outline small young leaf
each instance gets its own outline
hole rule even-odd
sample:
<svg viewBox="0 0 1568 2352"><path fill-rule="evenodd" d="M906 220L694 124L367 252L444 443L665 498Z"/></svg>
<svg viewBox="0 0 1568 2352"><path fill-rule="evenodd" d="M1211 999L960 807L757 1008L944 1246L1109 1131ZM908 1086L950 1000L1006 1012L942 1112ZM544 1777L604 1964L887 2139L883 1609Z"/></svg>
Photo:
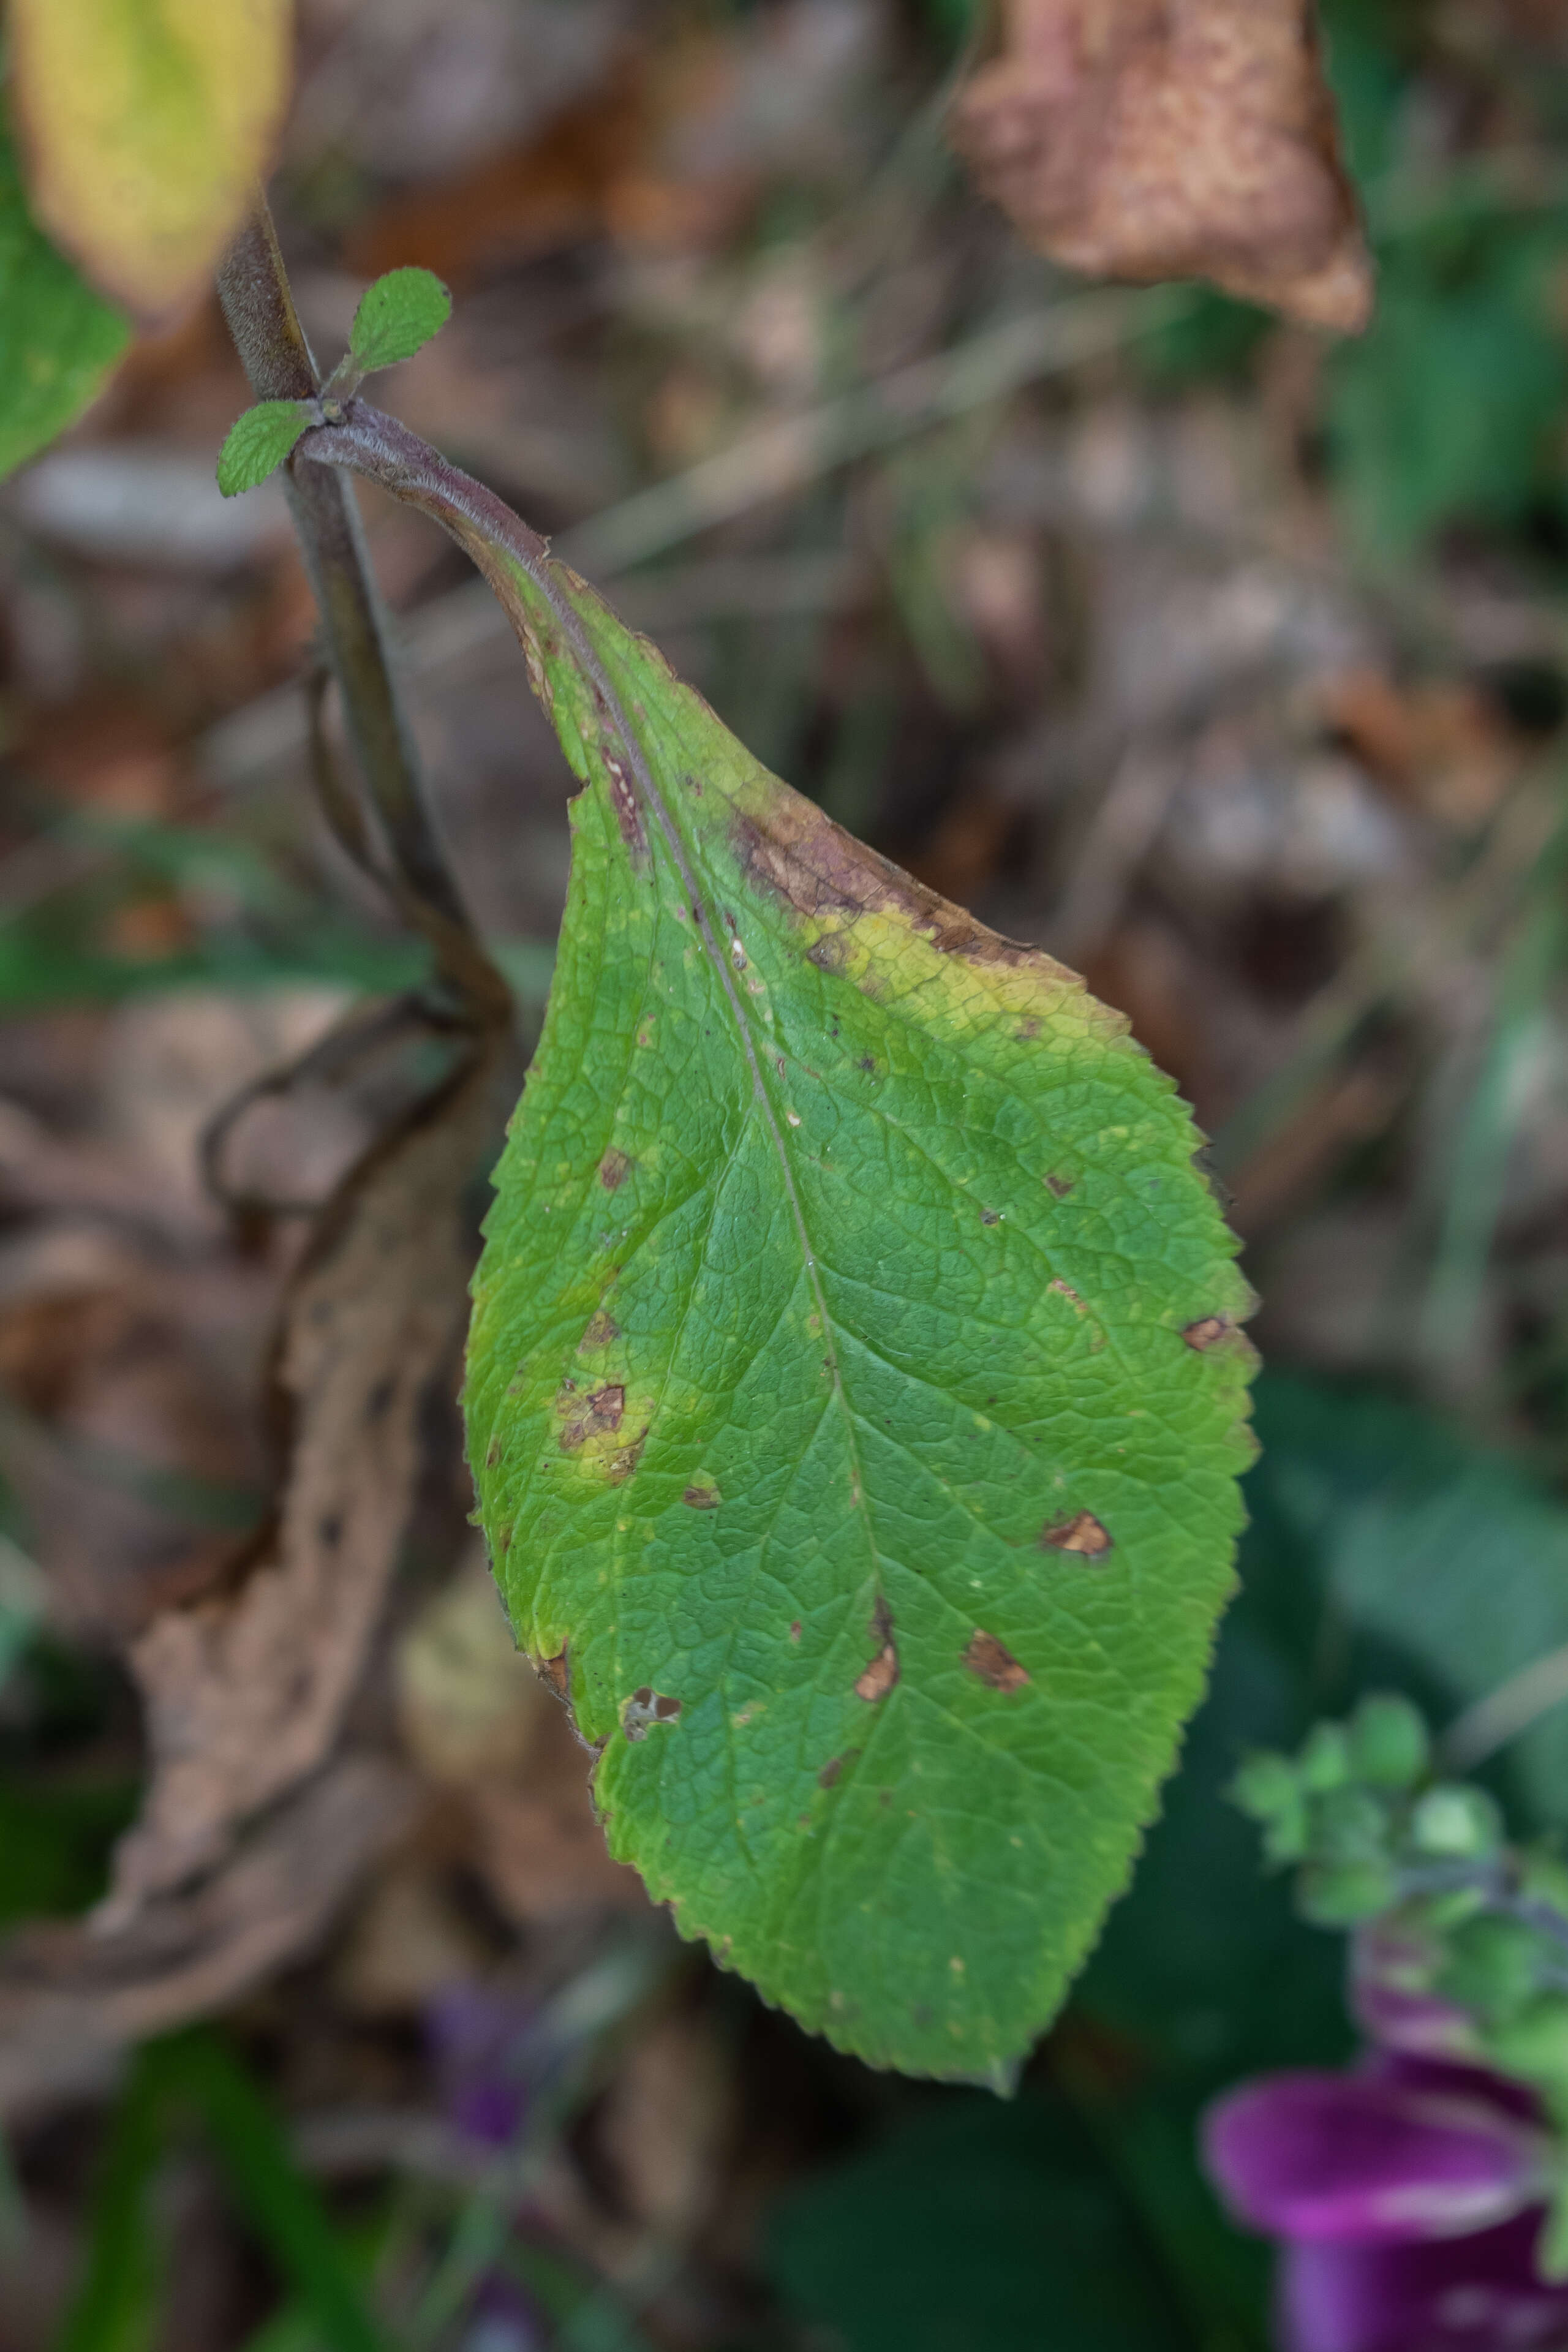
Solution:
<svg viewBox="0 0 1568 2352"><path fill-rule="evenodd" d="M32 205L38 220L96 286L139 315L158 318L195 294L241 219L283 113L289 86L292 13L289 0L247 0L247 5L213 5L211 0L11 0L6 14L13 107L25 140Z"/></svg>
<svg viewBox="0 0 1568 2352"><path fill-rule="evenodd" d="M242 414L228 432L217 462L217 482L226 498L258 486L285 460L313 420L309 408L299 401L271 400L258 403Z"/></svg>
<svg viewBox="0 0 1568 2352"><path fill-rule="evenodd" d="M97 394L130 340L130 325L124 315L92 290L36 226L28 212L10 139L0 124L0 478L15 469L73 422Z"/></svg>
<svg viewBox="0 0 1568 2352"><path fill-rule="evenodd" d="M571 889L546 1028L499 1175L470 1335L467 1416L482 1518L521 1641L567 1696L588 1744L612 1852L773 2002L873 2063L1003 2084L1051 2014L1121 1885L1204 1677L1215 1616L1230 1590L1251 1352L1236 1328L1250 1299L1174 1090L1077 978L1037 950L1003 940L850 838L752 760L693 692L490 495L374 411L314 436L313 455L358 467L446 523L487 574L520 629L532 677L577 775Z"/></svg>
<svg viewBox="0 0 1568 2352"><path fill-rule="evenodd" d="M350 358L361 373L367 373L411 357L446 324L451 314L451 298L446 286L430 270L404 267L384 275L370 286L360 302L352 329Z"/></svg>

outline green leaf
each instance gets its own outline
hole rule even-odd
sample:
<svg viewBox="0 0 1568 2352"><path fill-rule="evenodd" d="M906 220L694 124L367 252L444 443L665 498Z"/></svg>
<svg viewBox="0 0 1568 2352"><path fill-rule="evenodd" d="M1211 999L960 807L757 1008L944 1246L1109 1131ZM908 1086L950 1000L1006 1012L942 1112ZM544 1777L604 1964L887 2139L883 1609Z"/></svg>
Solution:
<svg viewBox="0 0 1568 2352"><path fill-rule="evenodd" d="M1500 1450L1479 1446L1445 1422L1362 1387L1344 1389L1275 1375L1259 1390L1258 1425L1264 1451L1248 1492L1254 1524L1248 1552L1294 1550L1290 1581L1296 1593L1321 1592L1343 1681L1321 1694L1324 1706L1338 1706L1357 1683L1406 1688L1438 1725L1568 1642L1568 1508L1521 1463ZM1510 1748L1504 1760L1508 1800L1539 1824L1568 1822L1568 1706L1542 1714Z"/></svg>
<svg viewBox="0 0 1568 2352"><path fill-rule="evenodd" d="M35 225L29 214L11 140L0 123L0 478L11 472L70 425L95 398L125 348L132 330L123 314L88 287Z"/></svg>
<svg viewBox="0 0 1568 2352"><path fill-rule="evenodd" d="M1077 978L1039 952L1002 940L845 835L752 760L698 697L495 499L386 420L366 411L311 444L435 512L475 555L521 628L531 673L578 775L571 888L545 1032L501 1167L476 1292L467 1411L482 1517L521 1641L570 1693L613 1852L770 2000L874 2063L1000 2082L1048 2019L1126 1874L1206 1666L1214 1619L1230 1587L1251 1352L1236 1328L1250 1301L1175 1092Z"/></svg>
<svg viewBox="0 0 1568 2352"><path fill-rule="evenodd" d="M152 2212L152 2189L164 2144L162 2094L154 2055L145 2049L136 2053L111 2116L94 2194L86 2247L86 2267L58 2338L58 2352L149 2352L156 2338L166 2250Z"/></svg>
<svg viewBox="0 0 1568 2352"><path fill-rule="evenodd" d="M449 320L452 301L447 289L433 272L418 268L402 268L384 275L371 285L360 302L352 328L350 358L361 373L371 373L411 357Z"/></svg>
<svg viewBox="0 0 1568 2352"><path fill-rule="evenodd" d="M1568 245L1562 220L1528 226L1506 216L1474 225L1447 226L1396 242L1380 257L1378 311L1364 339L1337 348L1329 363L1325 412L1332 468L1353 529L1364 547L1381 557L1409 553L1432 534L1459 520L1498 527L1516 527L1536 502L1561 495L1557 433L1568 383L1568 359L1553 308Z"/></svg>
<svg viewBox="0 0 1568 2352"><path fill-rule="evenodd" d="M1084 2131L1058 2105L1027 2095L1007 2107L964 2097L921 2117L860 2158L812 2181L781 2205L768 2231L767 2266L773 2282L802 2313L828 2324L847 2352L1162 2352L1187 2338L1173 2310L1170 2289Z"/></svg>
<svg viewBox="0 0 1568 2352"><path fill-rule="evenodd" d="M312 2182L299 2169L271 2107L236 2055L212 2029L196 2027L157 2044L162 2079L197 2103L237 2200L312 2316L327 2352L384 2352L384 2338L359 2289L352 2262Z"/></svg>
<svg viewBox="0 0 1568 2352"><path fill-rule="evenodd" d="M299 401L269 400L258 403L242 414L227 435L217 462L217 483L224 496L232 496L260 485L285 460L313 420L309 408Z"/></svg>

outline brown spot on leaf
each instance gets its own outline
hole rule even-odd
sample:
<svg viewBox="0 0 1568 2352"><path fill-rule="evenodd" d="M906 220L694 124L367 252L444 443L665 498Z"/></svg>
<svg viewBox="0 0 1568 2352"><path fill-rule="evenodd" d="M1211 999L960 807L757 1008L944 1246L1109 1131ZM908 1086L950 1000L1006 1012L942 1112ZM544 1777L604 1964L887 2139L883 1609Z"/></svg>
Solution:
<svg viewBox="0 0 1568 2352"><path fill-rule="evenodd" d="M692 1509L711 1510L720 1507L721 1496L716 1487L703 1484L691 1484L685 1488L682 1498L684 1503Z"/></svg>
<svg viewBox="0 0 1568 2352"><path fill-rule="evenodd" d="M1037 1018L1030 1017L1023 1022L1015 1033L1016 1042L1032 1042L1040 1034L1041 1024Z"/></svg>
<svg viewBox="0 0 1568 2352"><path fill-rule="evenodd" d="M993 1210L987 1209L982 1211L981 1219L983 1225L989 1226L994 1226L1001 1222L1000 1213Z"/></svg>
<svg viewBox="0 0 1568 2352"><path fill-rule="evenodd" d="M836 1785L846 1767L854 1761L862 1751L858 1748L852 1748L831 1759L822 1767L817 1775L818 1785L826 1790Z"/></svg>
<svg viewBox="0 0 1568 2352"><path fill-rule="evenodd" d="M1056 1198L1060 1199L1065 1197L1074 1190L1073 1181L1047 1171L1043 1180L1047 1187Z"/></svg>
<svg viewBox="0 0 1568 2352"><path fill-rule="evenodd" d="M603 1434L613 1434L619 1430L624 1414L626 1391L622 1384L605 1384L566 1408L567 1416L558 1442L562 1451L572 1452L581 1447L589 1438ZM566 1381L564 1389L572 1391L574 1384Z"/></svg>
<svg viewBox="0 0 1568 2352"><path fill-rule="evenodd" d="M579 1343L578 1353L589 1352L605 1346L621 1336L620 1328L604 1309L599 1309L591 1318Z"/></svg>
<svg viewBox="0 0 1568 2352"><path fill-rule="evenodd" d="M605 1154L599 1164L598 1174L601 1184L606 1192L614 1192L622 1185L631 1172L635 1163L626 1154L616 1148L611 1148Z"/></svg>
<svg viewBox="0 0 1568 2352"><path fill-rule="evenodd" d="M983 1629L976 1628L963 1655L963 1664L990 1687L1000 1692L1010 1693L1028 1684L1031 1678L1026 1670L995 1637Z"/></svg>
<svg viewBox="0 0 1568 2352"><path fill-rule="evenodd" d="M1332 101L1321 68L1310 0L1005 0L998 52L977 71L954 112L954 138L982 185L1035 245L1073 269L1142 281L1205 276L1243 299L1268 304L1311 325L1357 332L1371 311L1372 278L1352 193L1341 165Z"/></svg>
<svg viewBox="0 0 1568 2352"><path fill-rule="evenodd" d="M975 961L1032 969L1043 978L1074 978L1042 951L1002 938L842 830L812 803L791 794L776 798L770 807L766 831L745 815L736 820L733 835L736 853L752 887L808 919L879 911L900 919L943 953L960 954ZM871 992L874 974L865 983Z"/></svg>
<svg viewBox="0 0 1568 2352"><path fill-rule="evenodd" d="M1233 1327L1226 1317L1210 1316L1196 1320L1184 1328L1182 1336L1188 1347L1201 1352L1211 1348L1226 1336Z"/></svg>
<svg viewBox="0 0 1568 2352"><path fill-rule="evenodd" d="M499 1433L491 1438L486 1452L485 1459L486 1466L492 1468L498 1465L501 1452L501 1441Z"/></svg>
<svg viewBox="0 0 1568 2352"><path fill-rule="evenodd" d="M1076 1514L1060 1517L1046 1528L1040 1538L1043 1547L1093 1559L1100 1559L1113 1549L1113 1540L1101 1522L1091 1512L1081 1510Z"/></svg>
<svg viewBox="0 0 1568 2352"><path fill-rule="evenodd" d="M607 1478L611 1485L622 1484L633 1475L642 1456L648 1433L646 1424L635 1440L607 1457L605 1466Z"/></svg>
<svg viewBox="0 0 1568 2352"><path fill-rule="evenodd" d="M605 751L602 755L617 825L623 839L637 863L647 862L647 844L636 791L621 761Z"/></svg>
<svg viewBox="0 0 1568 2352"><path fill-rule="evenodd" d="M682 1712L682 1703L677 1698L655 1692L651 1686L644 1685L635 1692L622 1707L622 1726L627 1741L638 1741L645 1738L649 1727L675 1720Z"/></svg>
<svg viewBox="0 0 1568 2352"><path fill-rule="evenodd" d="M806 961L820 970L831 973L841 971L849 958L847 945L841 934L831 930L818 938L807 950Z"/></svg>
<svg viewBox="0 0 1568 2352"><path fill-rule="evenodd" d="M873 1642L879 1644L876 1654L854 1685L855 1695L867 1703L875 1704L883 1699L896 1685L900 1676L899 1654L893 1634L891 1613L885 1601L879 1600L874 1610L869 1629Z"/></svg>
<svg viewBox="0 0 1568 2352"><path fill-rule="evenodd" d="M563 1704L569 1703L570 1690L567 1650L564 1644L561 1651L553 1656L541 1656L531 1659L536 1673Z"/></svg>

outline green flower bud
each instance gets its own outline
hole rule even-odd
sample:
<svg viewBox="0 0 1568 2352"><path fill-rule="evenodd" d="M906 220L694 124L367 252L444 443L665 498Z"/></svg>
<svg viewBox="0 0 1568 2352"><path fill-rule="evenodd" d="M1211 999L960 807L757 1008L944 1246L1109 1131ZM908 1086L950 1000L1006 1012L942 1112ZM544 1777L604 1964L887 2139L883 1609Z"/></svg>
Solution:
<svg viewBox="0 0 1568 2352"><path fill-rule="evenodd" d="M1397 1876L1390 1865L1375 1862L1357 1862L1336 1864L1311 1864L1300 1872L1297 1883L1297 1906L1302 1917L1311 1924L1325 1927L1348 1927L1391 1907L1397 1898Z"/></svg>
<svg viewBox="0 0 1568 2352"><path fill-rule="evenodd" d="M1423 1933L1439 1937L1466 1920L1471 1919L1488 1908L1487 1890L1478 1885L1467 1885L1412 1897L1406 1908L1413 1926Z"/></svg>
<svg viewBox="0 0 1568 2352"><path fill-rule="evenodd" d="M1297 1769L1288 1758L1275 1751L1258 1750L1248 1755L1236 1772L1227 1792L1232 1802L1244 1813L1255 1821L1266 1822L1300 1805L1300 1783Z"/></svg>
<svg viewBox="0 0 1568 2352"><path fill-rule="evenodd" d="M1343 1725L1321 1721L1313 1727L1300 1751L1298 1763L1301 1784L1310 1793L1320 1794L1343 1784L1351 1776L1350 1745Z"/></svg>
<svg viewBox="0 0 1568 2352"><path fill-rule="evenodd" d="M1309 1817L1306 1802L1298 1798L1288 1811L1275 1814L1264 1827L1262 1842L1266 1860L1275 1865L1291 1865L1304 1861L1310 1847Z"/></svg>
<svg viewBox="0 0 1568 2352"><path fill-rule="evenodd" d="M1391 1822L1386 1806L1367 1790L1352 1784L1331 1790L1311 1801L1308 1812L1310 1846L1314 1856L1331 1864L1387 1860Z"/></svg>
<svg viewBox="0 0 1568 2352"><path fill-rule="evenodd" d="M1568 1995L1554 1993L1540 1997L1516 2016L1488 2030L1482 2036L1483 2055L1500 2070L1526 2080L1562 2084L1568 2082Z"/></svg>
<svg viewBox="0 0 1568 2352"><path fill-rule="evenodd" d="M1529 1899L1547 1905L1568 1919L1568 1866L1556 1852L1542 1847L1524 1849L1519 1855L1519 1882L1521 1892Z"/></svg>
<svg viewBox="0 0 1568 2352"><path fill-rule="evenodd" d="M1520 2013L1536 1992L1543 1963L1551 1959L1550 1948L1537 1930L1517 1919L1492 1913L1474 1916L1450 1931L1446 1958L1436 1979L1436 1989L1447 1998L1494 2022Z"/></svg>
<svg viewBox="0 0 1568 2352"><path fill-rule="evenodd" d="M1354 1776L1373 1787L1405 1790L1414 1786L1427 1769L1430 1752L1429 1736L1422 1714L1407 1700L1396 1695L1377 1694L1362 1700L1349 1727L1351 1763Z"/></svg>
<svg viewBox="0 0 1568 2352"><path fill-rule="evenodd" d="M1558 2284L1568 2277L1568 2179L1563 2179L1554 2189L1544 2224L1534 2246L1532 2259L1539 2276L1548 2284Z"/></svg>
<svg viewBox="0 0 1568 2352"><path fill-rule="evenodd" d="M1500 1850L1504 1831L1497 1805L1486 1792L1467 1783L1435 1785L1417 1801L1410 1818L1411 1843L1425 1856L1449 1859L1486 1858Z"/></svg>

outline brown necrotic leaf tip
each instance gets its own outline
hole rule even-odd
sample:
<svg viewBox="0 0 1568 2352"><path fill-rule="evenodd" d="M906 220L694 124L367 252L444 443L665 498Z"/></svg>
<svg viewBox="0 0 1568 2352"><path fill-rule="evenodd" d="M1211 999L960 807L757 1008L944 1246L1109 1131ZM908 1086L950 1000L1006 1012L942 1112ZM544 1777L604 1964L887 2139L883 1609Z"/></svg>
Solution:
<svg viewBox="0 0 1568 2352"><path fill-rule="evenodd" d="M1321 65L1311 0L1001 0L996 52L976 72L956 106L952 138L980 183L1031 242L1066 266L1090 274L1147 281L1205 277L1229 292L1317 327L1359 332L1371 314L1372 274L1353 194L1341 163L1333 103Z"/></svg>

